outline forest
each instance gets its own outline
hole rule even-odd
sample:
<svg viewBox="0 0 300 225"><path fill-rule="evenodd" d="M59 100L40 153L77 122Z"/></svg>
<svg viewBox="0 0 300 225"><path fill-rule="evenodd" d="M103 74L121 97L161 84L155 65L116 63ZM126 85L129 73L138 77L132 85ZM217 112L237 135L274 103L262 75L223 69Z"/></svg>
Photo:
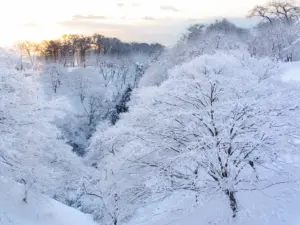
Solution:
<svg viewBox="0 0 300 225"><path fill-rule="evenodd" d="M0 48L0 191L0 225L65 225L69 224L134 225L287 225L299 224L300 176L300 5L292 1L277 0L251 8L247 17L260 20L253 28L240 27L225 18L206 24L191 24L173 47L155 43L124 42L119 39L100 35L67 34L58 39L38 42L24 40L17 43L10 49ZM48 218L71 218L74 213L74 222L55 222Z"/></svg>

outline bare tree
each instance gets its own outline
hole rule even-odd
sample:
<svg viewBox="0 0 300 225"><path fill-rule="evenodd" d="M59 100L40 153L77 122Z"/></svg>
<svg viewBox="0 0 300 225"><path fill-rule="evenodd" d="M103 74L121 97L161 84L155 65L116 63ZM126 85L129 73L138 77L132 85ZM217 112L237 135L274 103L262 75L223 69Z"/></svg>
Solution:
<svg viewBox="0 0 300 225"><path fill-rule="evenodd" d="M102 77L103 78L105 87L108 87L109 83L110 84L116 85L119 90L122 90L127 81L129 69L129 64L127 61L119 62L121 61L116 62L112 62L103 60L98 63L99 72Z"/></svg>
<svg viewBox="0 0 300 225"><path fill-rule="evenodd" d="M82 102L83 108L85 112L86 116L88 120L88 125L90 128L93 124L94 125L95 120L98 115L100 107L101 107L101 98L100 96L92 95L86 98L86 103L84 102Z"/></svg>
<svg viewBox="0 0 300 225"><path fill-rule="evenodd" d="M270 3L269 4L270 9L270 13L277 17L279 19L286 22L286 23L290 25L291 24L295 21L299 19L300 11L300 7L292 1L284 0L286 1L280 0L281 1L276 0L278 1L273 1Z"/></svg>
<svg viewBox="0 0 300 225"><path fill-rule="evenodd" d="M271 25L273 22L273 21L269 11L267 7L265 6L256 6L251 10L249 12L248 18L257 17L263 18L261 19L268 21Z"/></svg>
<svg viewBox="0 0 300 225"><path fill-rule="evenodd" d="M102 43L102 41L105 37L103 35L99 34L94 34L92 37L92 42L96 47L96 54L99 55L105 51L104 48L104 43Z"/></svg>
<svg viewBox="0 0 300 225"><path fill-rule="evenodd" d="M50 62L57 63L59 60L61 44L60 41L56 40L49 40L51 41L46 41L44 42L45 50L44 49L46 59L50 59L52 61Z"/></svg>
<svg viewBox="0 0 300 225"><path fill-rule="evenodd" d="M277 20L279 20L287 24L291 25L291 24L299 19L300 11L300 6L293 2L295 1L283 0L275 0L270 2L263 6L256 6L250 11L248 16L251 17L259 17L267 21L271 24L272 24Z"/></svg>
<svg viewBox="0 0 300 225"><path fill-rule="evenodd" d="M63 35L61 38L61 39L60 56L64 66L65 68L68 64L68 60L69 62L70 57L74 57L73 54L72 48L73 48L72 44L72 40L71 40L69 35Z"/></svg>
<svg viewBox="0 0 300 225"><path fill-rule="evenodd" d="M57 64L50 64L45 67L45 72L44 76L47 81L50 79L51 87L54 93L56 94L58 89L62 84L63 75L63 71L61 67L61 65Z"/></svg>
<svg viewBox="0 0 300 225"><path fill-rule="evenodd" d="M91 38L89 37L84 36L80 36L77 40L76 43L78 50L78 51L80 58L80 64L82 64L85 68L86 66L86 56L87 50L91 48Z"/></svg>
<svg viewBox="0 0 300 225"><path fill-rule="evenodd" d="M88 90L90 87L91 86L89 80L84 78L85 77L80 76L78 80L77 78L77 93L79 96L81 103L83 103L88 94Z"/></svg>
<svg viewBox="0 0 300 225"><path fill-rule="evenodd" d="M20 62L21 66L20 70L23 70L23 63L24 57L27 57L29 59L30 63L33 68L35 67L36 59L37 54L39 50L38 45L39 44L29 41L19 41L15 46L17 50L20 54Z"/></svg>

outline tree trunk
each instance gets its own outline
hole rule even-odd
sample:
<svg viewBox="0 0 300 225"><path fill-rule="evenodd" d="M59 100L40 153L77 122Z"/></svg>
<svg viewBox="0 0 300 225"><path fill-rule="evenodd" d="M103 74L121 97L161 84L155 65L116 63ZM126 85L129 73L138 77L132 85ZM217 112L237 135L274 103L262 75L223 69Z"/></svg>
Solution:
<svg viewBox="0 0 300 225"><path fill-rule="evenodd" d="M82 64L85 68L86 57L86 53L85 50L81 50L80 53L80 60L81 66Z"/></svg>
<svg viewBox="0 0 300 225"><path fill-rule="evenodd" d="M235 192L228 190L227 191L226 189L225 194L228 196L230 204L230 207L233 213L233 216L231 217L235 218L237 214L238 210L237 201L235 196Z"/></svg>

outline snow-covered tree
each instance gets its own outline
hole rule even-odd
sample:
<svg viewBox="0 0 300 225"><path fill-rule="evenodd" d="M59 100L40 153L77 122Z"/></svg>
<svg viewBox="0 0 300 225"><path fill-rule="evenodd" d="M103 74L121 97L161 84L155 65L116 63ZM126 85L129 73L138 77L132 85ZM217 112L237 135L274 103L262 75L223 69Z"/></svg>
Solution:
<svg viewBox="0 0 300 225"><path fill-rule="evenodd" d="M290 62L291 61L299 60L299 56L298 52L300 48L299 41L299 30L300 32L299 23L299 19L300 9L299 4L291 0L282 1L280 0L274 0L262 5L255 6L249 13L248 17L257 17L261 19L261 21L256 27L254 31L254 37L250 40L249 45L249 52L254 56L266 56L274 58L277 60L286 61Z"/></svg>
<svg viewBox="0 0 300 225"><path fill-rule="evenodd" d="M7 176L25 185L25 194L24 201L26 201L27 188L35 189L40 192L46 193L62 201L65 199L69 187L68 182L79 180L79 176L82 166L77 157L71 152L70 148L63 139L60 132L53 123L56 117L61 117L65 114L60 110L65 101L59 100L52 102L45 101L42 89L38 82L37 74L24 74L19 72L12 68L1 68L0 75L0 131L1 135L0 148L0 172L1 176Z"/></svg>
<svg viewBox="0 0 300 225"><path fill-rule="evenodd" d="M249 46L248 50L253 56L262 57L268 56L277 60L284 61L295 61L299 60L300 56L298 52L300 48L299 39L299 33L300 29L299 27L299 23L295 23L288 25L278 20L271 24L267 23L261 23L255 28L253 32L253 37L249 41Z"/></svg>
<svg viewBox="0 0 300 225"><path fill-rule="evenodd" d="M57 97L62 96L66 96L72 105L71 111L69 111L67 116L57 122L58 127L62 130L64 136L68 141L69 144L73 147L73 151L82 156L86 153L86 149L90 138L95 130L98 124L108 120L113 124L117 121L118 115L126 110L126 103L129 99L131 90L127 89L135 86L139 77L141 76L141 71L136 69L135 64L132 60L112 57L104 57L98 60L95 67L77 68L70 71L65 70L61 83L59 94ZM50 74L44 73L44 78ZM49 83L50 81L45 80Z"/></svg>
<svg viewBox="0 0 300 225"><path fill-rule="evenodd" d="M238 27L226 19L218 20L208 25L198 24L191 25L175 46L166 50L152 66L145 72L145 76L141 80L140 85L145 86L158 85L167 78L167 71L172 68L187 62L196 57L206 54L213 54L217 51L224 50L222 51L238 50L247 50L247 41L251 36L248 30Z"/></svg>
<svg viewBox="0 0 300 225"><path fill-rule="evenodd" d="M48 84L51 88L55 95L61 86L63 81L63 76L64 76L66 72L62 64L52 63L50 64L46 64L44 69L44 73L42 75L42 79L44 79L45 84Z"/></svg>
<svg viewBox="0 0 300 225"><path fill-rule="evenodd" d="M277 70L273 62L266 59L255 59L242 52L233 52L232 54L218 53L214 55L205 55L197 58L170 71L168 79L158 87L141 88L133 93L129 112L122 115L118 123L104 132L98 133L93 138L89 158L103 170L112 171L117 180L123 180L130 187L129 181L134 177L134 182L130 185L143 187L137 196L142 199L148 194L154 199L180 191L191 193L195 198L195 204L199 204L199 198L222 195L228 198L228 206L232 211L232 216L236 217L240 209L237 195L242 191L265 190L275 185L283 184L292 180L289 173L291 165L287 159L287 155L296 155L298 147L293 140L299 136L299 105L296 100L299 96L296 86L284 84L276 78Z"/></svg>

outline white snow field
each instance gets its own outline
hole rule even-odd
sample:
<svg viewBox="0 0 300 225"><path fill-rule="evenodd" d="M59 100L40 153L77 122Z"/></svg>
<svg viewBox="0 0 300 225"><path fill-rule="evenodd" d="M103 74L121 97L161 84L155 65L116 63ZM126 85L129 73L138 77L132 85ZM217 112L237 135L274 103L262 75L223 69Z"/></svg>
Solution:
<svg viewBox="0 0 300 225"><path fill-rule="evenodd" d="M78 210L71 208L45 196L29 191L27 198L27 203L23 201L25 195L25 191L24 186L6 178L0 176L0 225L95 225L91 216L78 211Z"/></svg>

